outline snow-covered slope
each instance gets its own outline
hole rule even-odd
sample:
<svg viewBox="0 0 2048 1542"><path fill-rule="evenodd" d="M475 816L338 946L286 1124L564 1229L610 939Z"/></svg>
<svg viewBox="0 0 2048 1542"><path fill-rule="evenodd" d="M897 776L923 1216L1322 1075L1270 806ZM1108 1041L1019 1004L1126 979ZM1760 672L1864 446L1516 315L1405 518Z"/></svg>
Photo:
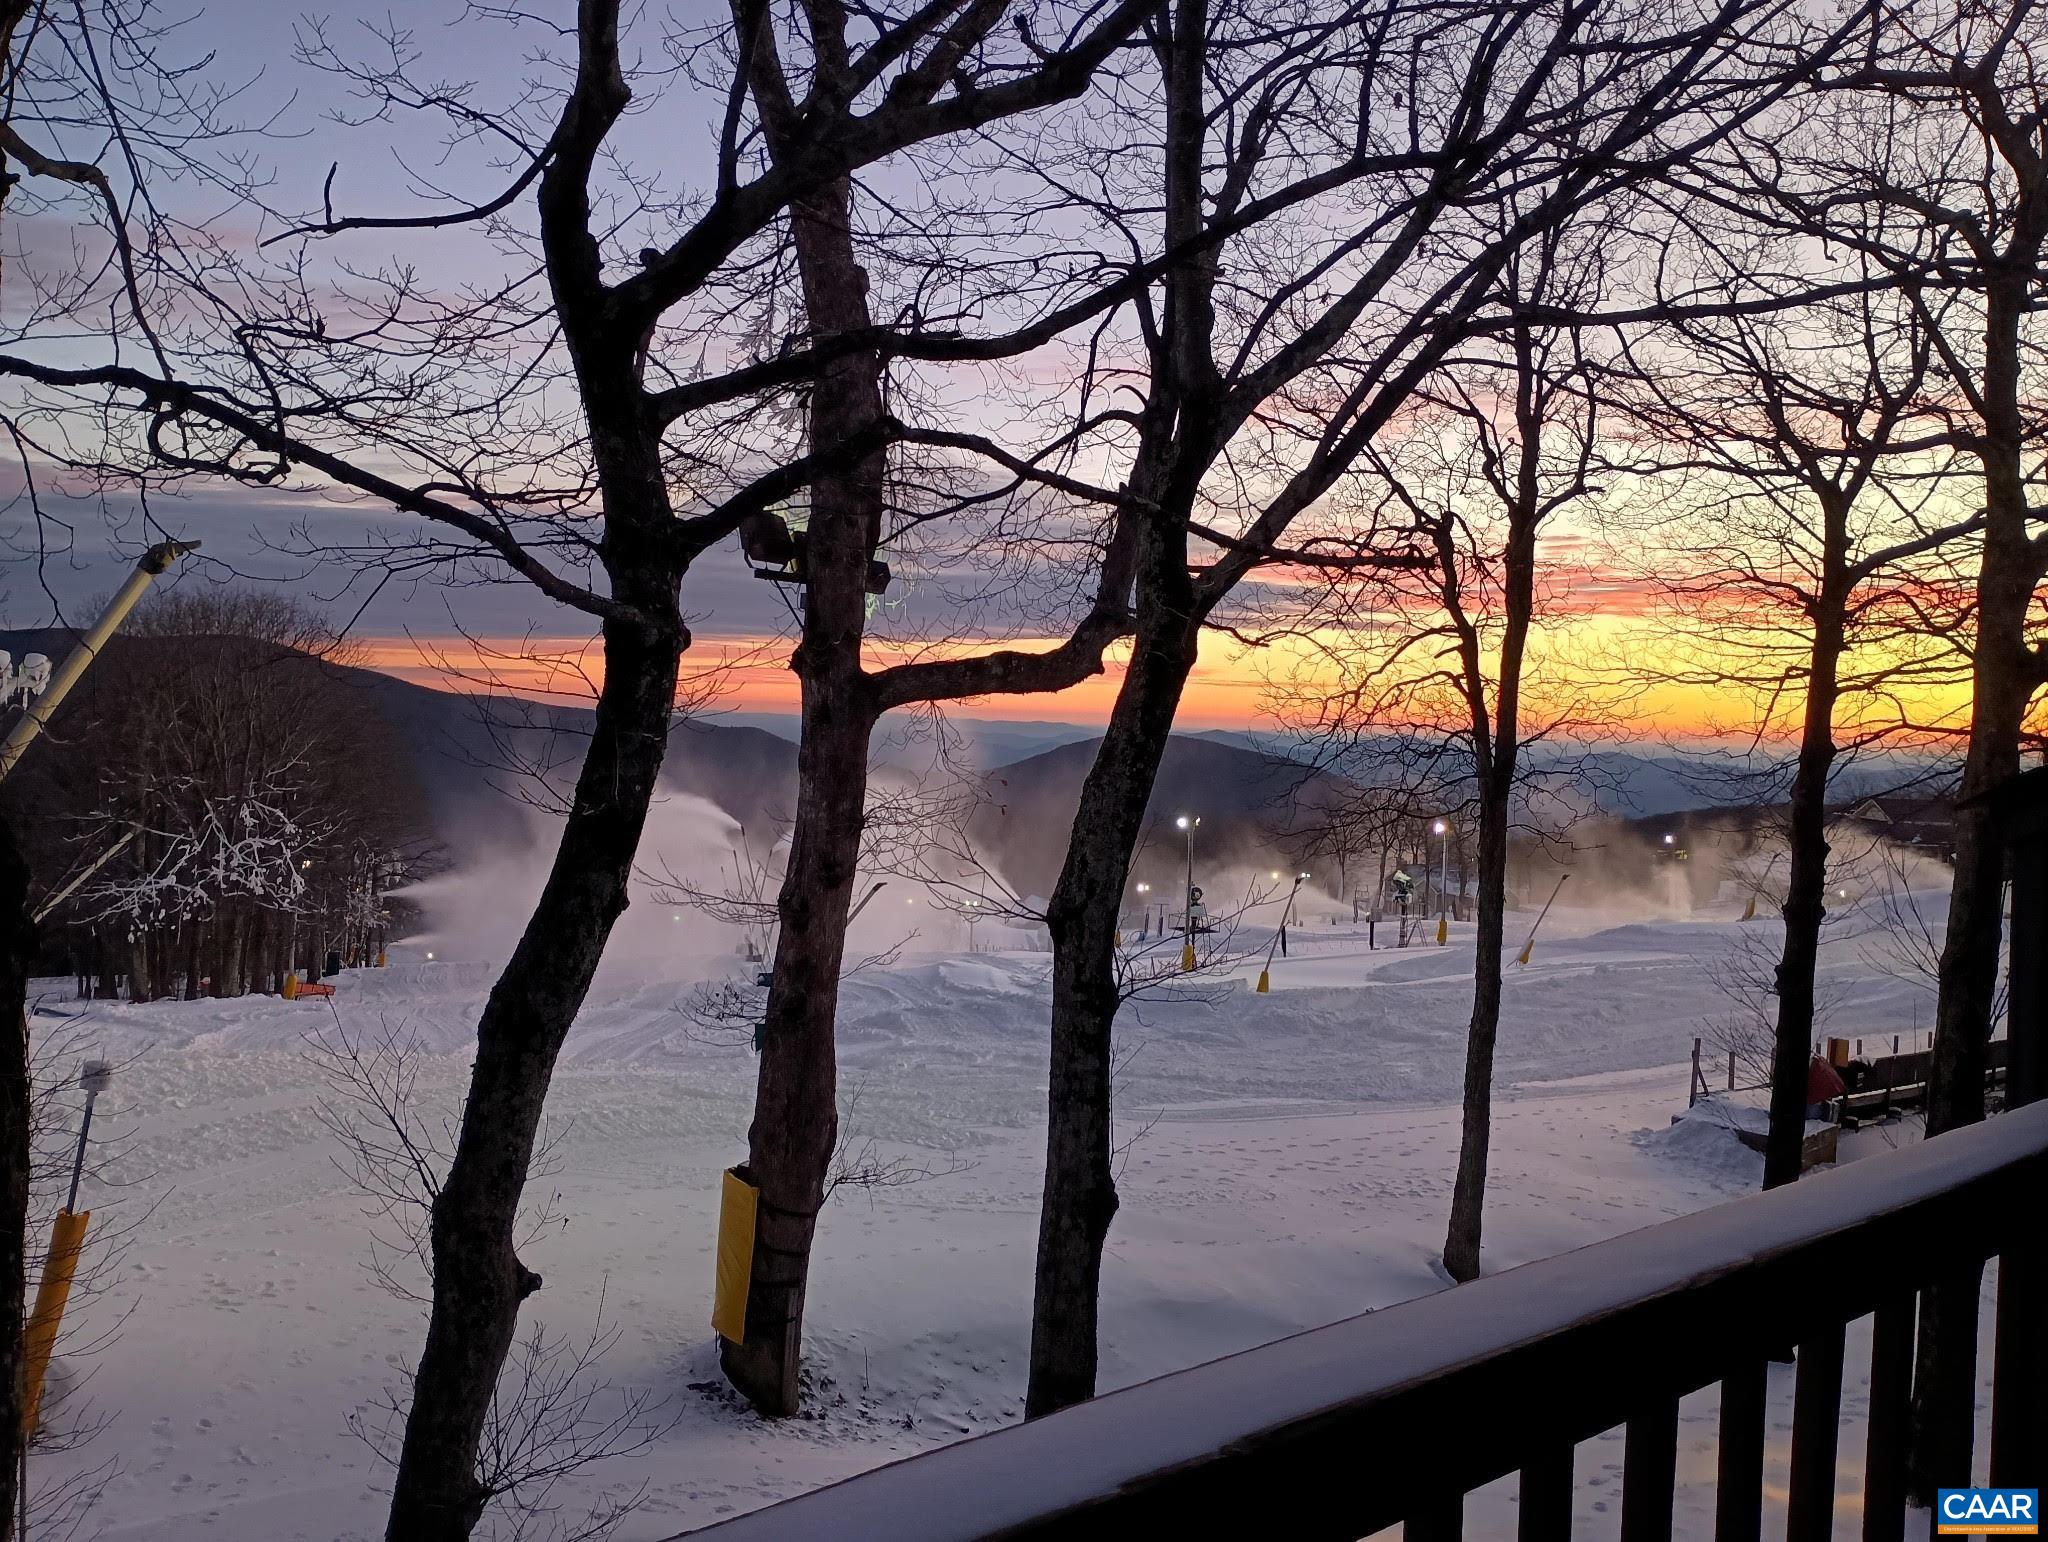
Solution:
<svg viewBox="0 0 2048 1542"><path fill-rule="evenodd" d="M1047 959L1043 954L910 952L848 979L840 1034L848 1130L925 1181L836 1195L823 1218L810 1311L810 1409L800 1420L764 1425L721 1390L707 1324L717 1173L743 1153L754 1063L743 1041L710 1042L686 1013L693 982L734 970L730 957L643 951L610 968L575 1028L551 1102L554 1162L532 1190L556 1215L525 1251L547 1283L529 1313L566 1339L616 1329L599 1360L605 1379L661 1405L649 1449L576 1474L550 1496L570 1519L601 1497L646 1492L618 1536L651 1539L1017 1416L1021 1402L1042 1145ZM348 1425L402 1385L422 1332L418 1306L385 1293L368 1270L376 1224L343 1172L321 1108L335 1097L306 1048L316 1034L412 1035L430 1052L416 1067L427 1108L453 1109L491 966L487 959L427 961L415 945L385 970L345 973L332 1006L261 999L126 1006L48 999L35 1032L124 1062L98 1123L108 1161L87 1195L97 1226L132 1234L81 1321L121 1330L111 1348L64 1356L59 1376L109 1422L87 1447L43 1462L45 1478L111 1461L95 1517L109 1538L250 1542L378 1536L386 1470ZM1121 1208L1105 1265L1104 1380L1117 1385L1433 1289L1456 1144L1471 939L1458 927L1448 948L1368 949L1361 930L1298 925L1266 996L1251 991L1258 960L1181 994L1135 1001L1120 1027ZM1485 1260L1495 1269L1708 1204L1756 1182L1748 1152L1665 1134L1684 1097L1691 1038L1730 1009L1712 977L1746 932L1733 918L1631 922L1560 912L1507 990ZM1911 972L1877 966L1868 934L1829 943L1838 1032L1910 1033L1926 989ZM1581 1456L1588 1514L1616 1495L1619 1445ZM1682 1517L1711 1516L1711 1463L1683 1463ZM1687 1404L1687 1441L1711 1441L1711 1410ZM1471 1514L1511 1514L1512 1491Z"/></svg>

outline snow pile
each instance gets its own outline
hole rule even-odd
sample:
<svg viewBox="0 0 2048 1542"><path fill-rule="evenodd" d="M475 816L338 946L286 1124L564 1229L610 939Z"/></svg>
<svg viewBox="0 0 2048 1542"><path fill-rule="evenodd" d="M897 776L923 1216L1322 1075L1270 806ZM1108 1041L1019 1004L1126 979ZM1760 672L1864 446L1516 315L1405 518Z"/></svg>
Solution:
<svg viewBox="0 0 2048 1542"><path fill-rule="evenodd" d="M1747 1130L1761 1135L1769 1125L1765 1109L1728 1099L1710 1097L1676 1115L1667 1126L1646 1128L1630 1137L1637 1148L1666 1160L1682 1163L1699 1174L1709 1176L1735 1192L1752 1191L1762 1184L1763 1154L1742 1143L1738 1132Z"/></svg>

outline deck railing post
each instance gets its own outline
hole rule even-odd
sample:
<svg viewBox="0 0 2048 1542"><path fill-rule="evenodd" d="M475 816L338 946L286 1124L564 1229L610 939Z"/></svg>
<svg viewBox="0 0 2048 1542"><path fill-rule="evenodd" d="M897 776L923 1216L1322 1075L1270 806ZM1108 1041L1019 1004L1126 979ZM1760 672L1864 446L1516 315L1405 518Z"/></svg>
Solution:
<svg viewBox="0 0 2048 1542"><path fill-rule="evenodd" d="M1403 1526L1404 1542L1461 1542L1464 1497L1461 1491L1432 1499L1407 1519Z"/></svg>
<svg viewBox="0 0 2048 1542"><path fill-rule="evenodd" d="M2048 1253L2037 1230L2029 1228L2030 1234L2009 1244L1999 1261L1989 1478L1994 1486L2039 1488L2048 1466L2048 1361L2048 1334L2041 1316L2048 1307Z"/></svg>
<svg viewBox="0 0 2048 1542"><path fill-rule="evenodd" d="M1946 1266L1921 1294L1909 1463L1909 1498L1919 1507L1931 1509L1941 1487L1968 1486L1972 1467L1979 1303L1983 1262L1976 1259Z"/></svg>
<svg viewBox="0 0 2048 1542"><path fill-rule="evenodd" d="M1671 1542L1678 1420L1678 1397L1668 1394L1655 1398L1626 1421L1620 1542Z"/></svg>
<svg viewBox="0 0 2048 1542"><path fill-rule="evenodd" d="M1574 1446L1561 1441L1533 1458L1521 1470L1517 1542L1565 1542L1571 1535Z"/></svg>
<svg viewBox="0 0 2048 1542"><path fill-rule="evenodd" d="M1907 1460L1913 1353L1915 1296L1907 1294L1881 1302L1873 1321L1863 1526L1863 1542L1903 1542L1906 1499L1905 1465Z"/></svg>
<svg viewBox="0 0 2048 1542"><path fill-rule="evenodd" d="M1836 1321L1814 1334L1799 1347L1790 1458L1787 1542L1827 1542L1832 1533L1844 1353L1845 1323Z"/></svg>
<svg viewBox="0 0 2048 1542"><path fill-rule="evenodd" d="M1763 1354L1746 1357L1723 1377L1721 1392L1715 1542L1760 1542L1762 1483L1768 1365Z"/></svg>

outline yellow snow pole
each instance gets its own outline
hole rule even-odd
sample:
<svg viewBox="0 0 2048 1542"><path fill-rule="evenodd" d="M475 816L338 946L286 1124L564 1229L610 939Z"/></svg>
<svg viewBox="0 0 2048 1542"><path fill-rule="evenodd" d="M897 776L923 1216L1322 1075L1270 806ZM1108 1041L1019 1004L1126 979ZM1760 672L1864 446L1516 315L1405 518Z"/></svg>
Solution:
<svg viewBox="0 0 2048 1542"><path fill-rule="evenodd" d="M1439 946L1447 945L1448 937L1448 925L1447 916L1440 914L1436 934L1436 939Z"/></svg>
<svg viewBox="0 0 2048 1542"><path fill-rule="evenodd" d="M737 1345L745 1342L746 1307L751 1285L751 1272L758 1216L759 1190L735 1168L724 1172L716 1252L715 1287L712 1326L719 1336Z"/></svg>
<svg viewBox="0 0 2048 1542"><path fill-rule="evenodd" d="M37 1426L42 1386L71 1289L90 1213L64 1210L55 1218L47 1257L33 1308L24 1330L24 1398L22 1432L24 1439L32 1436Z"/></svg>

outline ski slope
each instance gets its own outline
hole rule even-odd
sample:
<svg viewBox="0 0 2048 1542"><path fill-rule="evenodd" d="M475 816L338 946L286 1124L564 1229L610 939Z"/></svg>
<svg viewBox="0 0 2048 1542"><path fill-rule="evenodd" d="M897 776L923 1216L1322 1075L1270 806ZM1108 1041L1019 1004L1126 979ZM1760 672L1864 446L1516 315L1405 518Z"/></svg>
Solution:
<svg viewBox="0 0 2048 1542"><path fill-rule="evenodd" d="M547 1282L528 1315L569 1339L603 1334L602 1378L660 1405L647 1449L575 1473L545 1496L567 1524L604 1499L638 1498L616 1536L656 1539L1019 1415L1042 1154L1048 955L919 951L915 941L895 960L849 977L840 1020L844 1121L857 1140L932 1175L901 1187L839 1192L822 1217L809 1312L810 1407L802 1418L769 1425L736 1404L717 1379L708 1321L718 1173L743 1155L754 1064L742 1038L708 1036L687 1014L697 982L743 971L725 954L645 956L607 966L570 1038L550 1104L553 1163L532 1190L556 1214L522 1254ZM309 1036L402 1034L422 1045L417 1091L431 1119L457 1107L491 960L425 956L418 946L394 950L391 968L344 973L333 1002L76 1003L53 981L32 1031L122 1062L96 1124L103 1161L83 1200L125 1243L82 1313L111 1342L60 1358L56 1385L106 1426L80 1449L43 1458L39 1482L96 1473L92 1525L110 1539L354 1539L380 1536L387 1469L349 1425L402 1388L423 1329L421 1308L384 1290L369 1269L375 1224L320 1110L336 1093L307 1052ZM1253 992L1269 934L1246 931L1229 966L1131 1002L1119 1026L1120 1210L1106 1258L1103 1380L1119 1385L1443 1286L1436 1267L1454 1163L1471 965L1470 927L1453 927L1450 945L1368 949L1364 929L1316 923L1293 926L1267 995ZM1713 1203L1758 1181L1757 1159L1715 1129L1670 1124L1684 1105L1691 1040L1735 1010L1715 981L1758 928L1728 916L1651 921L1558 910L1527 968L1510 967L1503 1012L1485 1266L1496 1270ZM1906 1035L1931 1018L1931 984L1879 929L1846 927L1826 945L1829 1032ZM1689 1531L1710 1530L1712 1407L1688 1400L1680 1511ZM1580 1459L1588 1520L1618 1494L1619 1448ZM1470 1512L1511 1526L1512 1486ZM1871 1129L1844 1142L1854 1152L1908 1133Z"/></svg>

